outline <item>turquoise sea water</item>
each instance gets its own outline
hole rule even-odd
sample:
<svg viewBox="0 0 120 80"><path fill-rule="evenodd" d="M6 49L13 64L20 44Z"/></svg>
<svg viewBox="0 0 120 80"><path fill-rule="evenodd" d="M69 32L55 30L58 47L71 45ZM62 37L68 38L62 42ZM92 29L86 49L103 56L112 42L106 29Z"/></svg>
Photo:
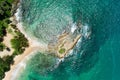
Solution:
<svg viewBox="0 0 120 80"><path fill-rule="evenodd" d="M54 38L54 35L58 35L59 34L65 29L69 28L73 23L77 23L81 22L82 24L86 24L91 27L91 32L90 39L85 39L83 36L82 40L82 43L78 43L76 47L73 49L73 55L70 56L64 59L65 60L58 65L60 66L56 66L57 62L57 58L54 57L50 55L45 55L40 52L38 52L38 54L33 56L27 63L26 68L21 74L18 78L18 80L120 80L120 9L120 1L118 0L22 0L21 5L21 17L22 17L21 21L23 22L24 28L26 30L27 34L30 34L38 39L43 42L47 43Z"/></svg>

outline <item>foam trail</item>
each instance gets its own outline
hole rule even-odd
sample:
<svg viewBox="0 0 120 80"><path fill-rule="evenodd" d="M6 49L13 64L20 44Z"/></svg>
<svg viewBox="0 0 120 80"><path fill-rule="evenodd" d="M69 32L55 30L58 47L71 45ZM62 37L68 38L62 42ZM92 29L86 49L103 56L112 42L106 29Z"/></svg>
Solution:
<svg viewBox="0 0 120 80"><path fill-rule="evenodd" d="M89 38L89 37L91 33L90 26L87 25L89 24L85 24L82 28L82 33L85 38Z"/></svg>
<svg viewBox="0 0 120 80"><path fill-rule="evenodd" d="M34 51L32 52L27 56L18 64L15 66L15 70L12 72L12 76L10 80L16 80L16 79L22 71L26 68L26 64L28 60L31 60L29 59L33 57L31 56L37 55L35 53L38 51Z"/></svg>
<svg viewBox="0 0 120 80"><path fill-rule="evenodd" d="M64 61L64 58L59 59L58 57L57 60L57 61L54 67L53 69L52 67L51 72L54 68L55 69L60 65L60 63Z"/></svg>
<svg viewBox="0 0 120 80"><path fill-rule="evenodd" d="M25 69L26 65L25 62L23 62L19 63L16 67L16 69L12 72L12 76L10 80L16 80L17 77L21 69Z"/></svg>
<svg viewBox="0 0 120 80"><path fill-rule="evenodd" d="M76 23L74 23L73 25L72 23L71 31L73 34L74 32L77 28Z"/></svg>

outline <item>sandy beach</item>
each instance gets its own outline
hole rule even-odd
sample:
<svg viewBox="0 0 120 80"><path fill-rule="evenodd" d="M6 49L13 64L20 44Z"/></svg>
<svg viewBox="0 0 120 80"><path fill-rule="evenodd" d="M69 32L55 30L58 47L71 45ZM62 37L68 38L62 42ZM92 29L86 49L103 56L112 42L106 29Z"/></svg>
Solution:
<svg viewBox="0 0 120 80"><path fill-rule="evenodd" d="M27 60L27 58L26 57L31 54L35 52L36 51L40 51L38 50L43 51L45 51L47 47L43 46L45 47L41 46L34 46L35 44L31 42L30 42L29 46L30 45L29 47L25 49L24 53L15 57L14 59L14 63L15 64L11 65L11 67L10 71L6 72L5 74L5 78L2 80L17 80L14 78L16 78L18 74L17 73L21 71L21 68L22 70L25 66L24 65L26 64L21 64Z"/></svg>
<svg viewBox="0 0 120 80"><path fill-rule="evenodd" d="M0 57L3 57L8 55L12 55L12 54L14 50L11 45L11 39L13 39L14 35L8 32L7 33L5 37L4 36L3 44L6 44L4 45L10 49L10 51L9 51L5 49L4 51L0 52Z"/></svg>
<svg viewBox="0 0 120 80"><path fill-rule="evenodd" d="M23 33L28 40L29 42L29 47L26 48L24 52L25 53L20 54L22 55L17 55L14 59L14 64L12 65L11 66L9 71L5 73L5 78L2 80L16 80L17 75L19 75L19 72L22 70L20 69L24 69L26 60L28 59L26 58L30 56L28 55L30 55L36 51L37 51L41 50L39 51L44 52L46 49L47 51L47 45L41 43L33 39L31 39L26 35L24 30L22 29L22 25L19 23L16 25L19 30ZM4 43L5 41L5 45L6 43L9 47L11 45L9 44L8 44L11 38L13 38L13 36L9 34L8 33L7 38L6 36Z"/></svg>
<svg viewBox="0 0 120 80"><path fill-rule="evenodd" d="M28 40L29 42L29 47L26 48L24 52L23 54L22 52L22 54L15 57L14 60L14 64L12 65L11 66L9 71L5 73L5 78L2 80L16 80L17 75L20 75L18 73L22 70L20 69L24 69L25 65L24 61L25 63L27 59L26 57L30 57L28 56L36 51L40 51L39 50L42 52L45 52L43 51L47 50L47 45L43 44L39 42L34 39L29 38L26 34L22 27L22 24L20 23L16 23L14 19L16 19L14 17L16 16L13 17L11 19L15 25L15 22L17 27L17 28L23 33ZM8 40L12 38L12 37L9 33L8 38L10 38L6 40ZM8 42L9 41L5 41L6 45Z"/></svg>

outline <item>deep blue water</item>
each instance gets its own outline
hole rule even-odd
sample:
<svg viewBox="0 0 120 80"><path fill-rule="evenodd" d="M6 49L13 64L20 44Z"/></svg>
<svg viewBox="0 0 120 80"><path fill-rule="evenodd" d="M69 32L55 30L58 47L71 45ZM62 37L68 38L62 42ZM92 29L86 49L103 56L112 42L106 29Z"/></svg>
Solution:
<svg viewBox="0 0 120 80"><path fill-rule="evenodd" d="M73 53L78 53L68 57L61 63L60 64L57 68L52 67L56 64L56 59L49 55L45 55L38 52L38 54L32 57L28 62L25 70L24 70L19 78L19 80L120 80L120 1L118 0L33 0L23 0L22 3L21 14L22 12L22 21L24 25L26 32L38 38L44 42L50 41L49 40L50 36L54 33L55 34L59 34L67 25L71 25L71 23L79 23L79 22L88 24L91 28L91 32L90 39L84 39L84 36L81 44L79 44L74 48ZM47 35L45 38L43 36ZM38 33L34 33L37 32L38 30Z"/></svg>

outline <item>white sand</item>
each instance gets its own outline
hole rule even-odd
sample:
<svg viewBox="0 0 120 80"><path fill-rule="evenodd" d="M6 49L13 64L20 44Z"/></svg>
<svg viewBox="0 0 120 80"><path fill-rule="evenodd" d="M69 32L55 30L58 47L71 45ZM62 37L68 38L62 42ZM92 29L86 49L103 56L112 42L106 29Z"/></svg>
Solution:
<svg viewBox="0 0 120 80"><path fill-rule="evenodd" d="M42 46L36 46L36 47L32 45L32 43L29 44L33 46L29 46L28 49L27 47L23 54L19 55L14 58L14 62L15 61L13 65L11 65L11 67L10 71L6 72L5 75L6 75L4 79L2 80L16 80L17 75L19 75L19 73L21 70L22 69L26 68L25 67L25 63L27 59L26 57L33 53L35 52L33 51L37 51L41 50L39 51L44 52L45 51L47 47L46 46L42 47L44 46L40 47Z"/></svg>
<svg viewBox="0 0 120 80"><path fill-rule="evenodd" d="M11 39L13 39L14 35L12 35L12 34L7 32L7 34L4 38L3 45L4 43L6 47L10 48L10 51L8 51L5 49L4 51L0 52L0 57L3 57L7 55L12 55L12 54L14 50L11 45L11 41L10 43Z"/></svg>

